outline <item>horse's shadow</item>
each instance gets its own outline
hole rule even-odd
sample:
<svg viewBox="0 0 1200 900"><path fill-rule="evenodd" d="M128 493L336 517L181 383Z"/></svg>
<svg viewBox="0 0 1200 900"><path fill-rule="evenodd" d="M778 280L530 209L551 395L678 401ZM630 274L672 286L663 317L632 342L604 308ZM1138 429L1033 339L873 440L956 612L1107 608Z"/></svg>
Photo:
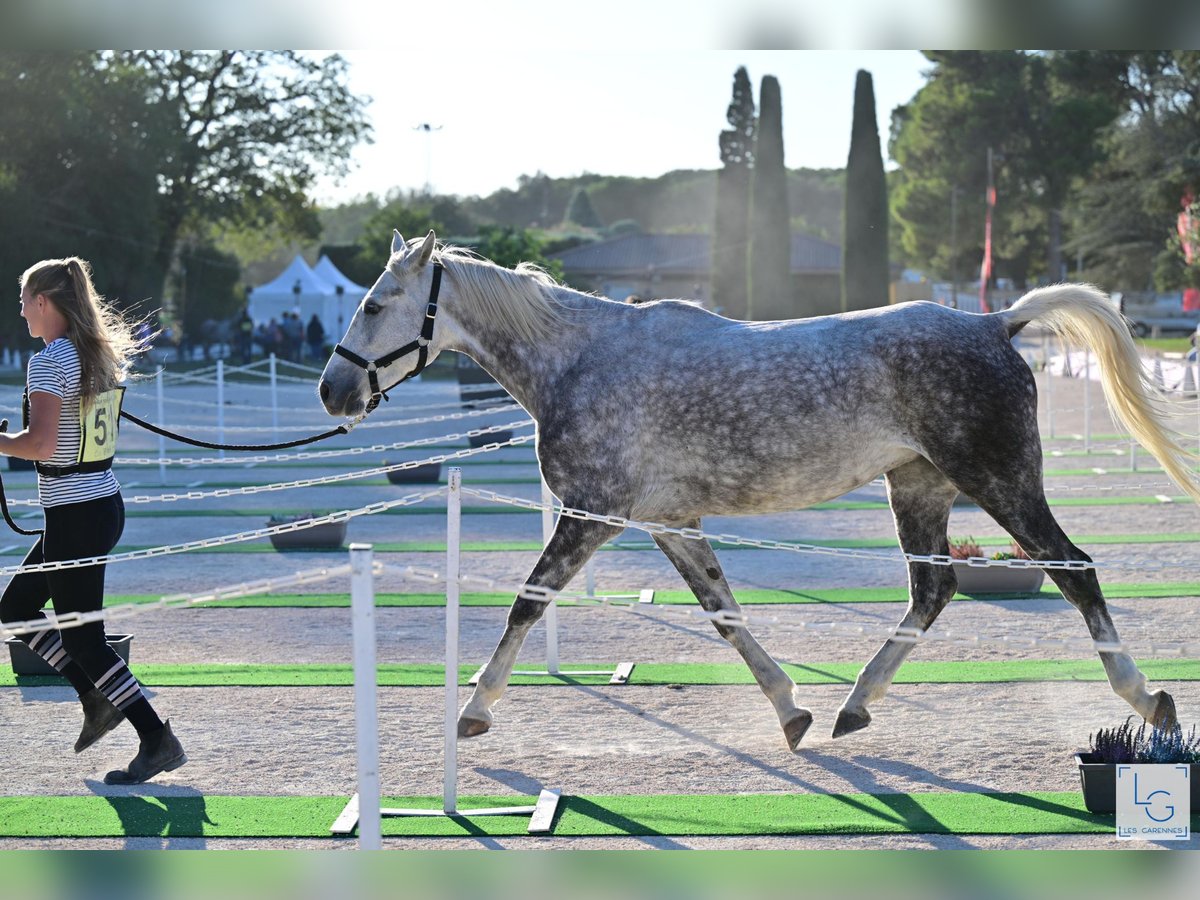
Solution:
<svg viewBox="0 0 1200 900"><path fill-rule="evenodd" d="M160 839L159 847L171 848L173 839L187 840L188 847L202 849L206 846L204 839L204 826L216 824L209 818L204 795L193 788L174 785L134 786L118 794L112 793L112 788L92 779L85 779L86 786L95 794L104 798L118 816L129 848L145 849L145 839Z"/></svg>

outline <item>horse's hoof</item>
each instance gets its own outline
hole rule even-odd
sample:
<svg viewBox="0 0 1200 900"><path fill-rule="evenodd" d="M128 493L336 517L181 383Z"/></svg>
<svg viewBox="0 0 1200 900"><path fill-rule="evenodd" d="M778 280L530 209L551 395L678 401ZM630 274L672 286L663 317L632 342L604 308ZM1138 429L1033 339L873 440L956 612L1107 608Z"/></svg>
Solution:
<svg viewBox="0 0 1200 900"><path fill-rule="evenodd" d="M459 738L468 738L484 734L490 730L490 723L482 720L473 718L461 717L458 721L457 732Z"/></svg>
<svg viewBox="0 0 1200 900"><path fill-rule="evenodd" d="M855 712L844 708L839 711L832 734L835 739L860 730L868 726L871 720L871 716L865 709L860 712Z"/></svg>
<svg viewBox="0 0 1200 900"><path fill-rule="evenodd" d="M806 710L802 710L785 724L783 728L789 749L793 752L797 751L804 736L812 724L813 718L810 712Z"/></svg>
<svg viewBox="0 0 1200 900"><path fill-rule="evenodd" d="M1171 730L1177 727L1177 714L1173 699L1166 691L1157 691L1158 701L1151 722L1152 726L1161 730Z"/></svg>

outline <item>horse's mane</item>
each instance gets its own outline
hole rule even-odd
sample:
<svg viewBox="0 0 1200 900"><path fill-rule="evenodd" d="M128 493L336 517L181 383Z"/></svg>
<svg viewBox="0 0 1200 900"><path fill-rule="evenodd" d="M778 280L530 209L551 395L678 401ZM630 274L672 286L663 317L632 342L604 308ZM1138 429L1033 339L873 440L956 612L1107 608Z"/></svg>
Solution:
<svg viewBox="0 0 1200 900"><path fill-rule="evenodd" d="M507 269L466 249L440 244L435 247L432 260L441 263L457 289L459 300L478 314L481 320L503 329L514 337L527 342L536 342L554 333L563 322L562 307L556 295L560 286L549 273L534 263L522 262L514 269ZM421 238L410 242L409 253L421 244Z"/></svg>

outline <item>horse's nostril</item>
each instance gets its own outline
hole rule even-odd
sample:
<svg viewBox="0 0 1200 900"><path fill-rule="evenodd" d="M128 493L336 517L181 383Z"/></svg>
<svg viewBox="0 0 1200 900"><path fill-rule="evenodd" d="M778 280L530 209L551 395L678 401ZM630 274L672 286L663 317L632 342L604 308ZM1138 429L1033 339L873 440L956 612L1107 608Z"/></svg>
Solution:
<svg viewBox="0 0 1200 900"><path fill-rule="evenodd" d="M326 401L329 399L330 391L329 385L326 381L322 380L319 385L319 395L322 401Z"/></svg>

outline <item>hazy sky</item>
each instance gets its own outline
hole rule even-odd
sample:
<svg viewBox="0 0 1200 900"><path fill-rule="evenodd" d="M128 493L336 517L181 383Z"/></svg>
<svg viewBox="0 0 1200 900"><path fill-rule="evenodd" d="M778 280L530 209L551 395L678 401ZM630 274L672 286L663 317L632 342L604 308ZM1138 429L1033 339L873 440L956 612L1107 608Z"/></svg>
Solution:
<svg viewBox="0 0 1200 900"><path fill-rule="evenodd" d="M436 192L481 196L503 187L515 188L518 176L539 171L557 177L588 173L653 177L677 168L718 169L718 134L725 126L735 68L746 65L757 102L761 77L774 74L781 84L786 166L791 167L844 167L848 155L855 74L862 67L873 74L880 136L886 160L891 109L911 98L924 82L922 72L931 67L918 51L774 51L636 50L623 52L511 50L502 53L477 46L454 51L434 41L416 51L408 40L404 50L346 50L352 90L374 98L367 111L375 130L375 144L360 146L354 153L355 170L339 183L325 179L315 193L322 203L336 203L371 192L381 195L394 188L421 188L428 180ZM442 127L438 132L414 130L423 123Z"/></svg>

